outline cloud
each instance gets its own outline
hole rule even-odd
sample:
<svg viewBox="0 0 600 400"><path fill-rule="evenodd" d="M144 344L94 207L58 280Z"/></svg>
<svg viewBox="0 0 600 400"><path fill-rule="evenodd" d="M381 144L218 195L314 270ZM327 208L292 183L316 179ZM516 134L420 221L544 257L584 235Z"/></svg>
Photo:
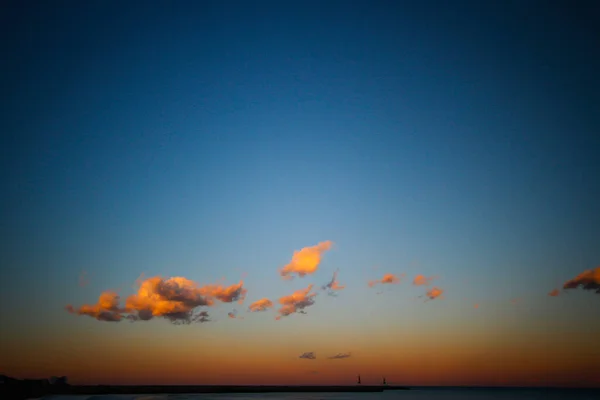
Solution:
<svg viewBox="0 0 600 400"><path fill-rule="evenodd" d="M250 305L248 309L251 312L260 312L265 311L270 308L273 307L273 302L266 298L265 298L258 300L251 304Z"/></svg>
<svg viewBox="0 0 600 400"><path fill-rule="evenodd" d="M338 271L335 271L331 280L326 284L322 286L322 290L328 290L328 294L331 295L335 295L335 291L341 290L345 288L345 286L340 286L339 281L337 281L337 275Z"/></svg>
<svg viewBox="0 0 600 400"><path fill-rule="evenodd" d="M300 355L299 358L304 359L308 359L312 360L316 359L316 354L313 352L305 352Z"/></svg>
<svg viewBox="0 0 600 400"><path fill-rule="evenodd" d="M141 282L137 294L129 296L126 301L126 305L127 311L133 315L132 320L149 320L155 317L164 317L168 319L172 322L180 320L185 321L191 321L195 318L192 312L196 307L205 306L209 306L213 304L213 300L209 297L205 295L205 291L201 288L195 282L183 277L173 277L166 280L158 276L149 278Z"/></svg>
<svg viewBox="0 0 600 400"><path fill-rule="evenodd" d="M431 282L431 281L435 279L435 277L426 277L423 275L419 275L421 274L417 275L416 275L413 281L413 285L418 286L428 286Z"/></svg>
<svg viewBox="0 0 600 400"><path fill-rule="evenodd" d="M351 357L351 353L349 352L347 353L339 353L333 356L328 357L328 359L343 359Z"/></svg>
<svg viewBox="0 0 600 400"><path fill-rule="evenodd" d="M310 306L314 304L314 298L316 295L316 293L310 292L313 286L311 283L307 288L296 291L293 294L279 298L279 302L283 306L278 310L279 315L275 318L278 320L285 316L298 312L302 313L305 308Z"/></svg>
<svg viewBox="0 0 600 400"><path fill-rule="evenodd" d="M474 308L477 309L479 308L479 304L474 304Z"/></svg>
<svg viewBox="0 0 600 400"><path fill-rule="evenodd" d="M556 288L554 289L548 293L549 296L554 297L559 296L560 294L560 292L558 288Z"/></svg>
<svg viewBox="0 0 600 400"><path fill-rule="evenodd" d="M433 300L439 297L444 293L443 289L437 287L433 287L433 288L427 291L425 295L429 298L425 301L429 300Z"/></svg>
<svg viewBox="0 0 600 400"><path fill-rule="evenodd" d="M404 274L400 275L400 277L394 275L389 273L385 274L384 274L383 278L378 280L369 281L368 285L370 286L368 287L373 287L378 284L395 284L399 283L402 277L404 277Z"/></svg>
<svg viewBox="0 0 600 400"><path fill-rule="evenodd" d="M285 279L292 279L292 274L296 274L300 277L303 277L308 274L312 274L316 272L321 261L321 258L324 252L330 249L333 243L330 241L324 241L326 242L321 242L314 246L302 248L301 250L294 252L291 262L279 270L280 275Z"/></svg>
<svg viewBox="0 0 600 400"><path fill-rule="evenodd" d="M600 294L600 266L593 269L587 270L578 275L574 278L565 282L562 289L573 289L581 287L584 290L590 290L596 293Z"/></svg>
<svg viewBox="0 0 600 400"><path fill-rule="evenodd" d="M243 317L238 316L237 309L236 311L235 309L228 313L228 317L232 319L243 319Z"/></svg>
<svg viewBox="0 0 600 400"><path fill-rule="evenodd" d="M247 290L243 286L243 281L238 282L240 283L226 287L216 284L208 285L200 288L200 293L206 296L210 297L214 297L222 302L229 303L236 301L240 304L242 304L247 294Z"/></svg>
<svg viewBox="0 0 600 400"><path fill-rule="evenodd" d="M84 305L77 309L70 305L66 305L66 310L71 313L79 315L85 315L96 319L100 321L113 322L119 322L123 317L124 309L120 307L120 296L114 292L107 291L102 293L99 297L97 304L91 305Z"/></svg>
<svg viewBox="0 0 600 400"><path fill-rule="evenodd" d="M227 303L244 300L247 290L243 288L243 282L226 287L219 285L209 285L201 287L195 282L183 277L174 277L166 279L158 276L143 279L143 273L136 281L137 293L127 297L124 308L119 307L119 296L112 292L103 292L97 305L85 305L78 309L70 305L66 307L67 311L80 315L87 315L103 321L118 321L125 318L131 321L147 321L157 317L162 317L175 324L187 324L193 322L206 322L210 320L207 311L197 311L197 307L212 306L215 300Z"/></svg>

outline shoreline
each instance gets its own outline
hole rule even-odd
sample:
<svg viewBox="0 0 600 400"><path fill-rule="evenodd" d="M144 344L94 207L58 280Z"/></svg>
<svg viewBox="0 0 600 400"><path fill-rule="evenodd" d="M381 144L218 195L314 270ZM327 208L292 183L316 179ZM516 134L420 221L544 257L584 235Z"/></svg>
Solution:
<svg viewBox="0 0 600 400"><path fill-rule="evenodd" d="M1 385L0 394L3 399L30 399L53 395L97 395L112 394L116 395L125 394L213 394L220 393L224 394L237 393L288 393L292 392L305 393L311 392L315 393L320 392L325 393L382 392L388 390L407 390L411 388L402 386L364 385L308 386L294 385L174 385L82 385L52 386L38 387L19 384L15 385Z"/></svg>

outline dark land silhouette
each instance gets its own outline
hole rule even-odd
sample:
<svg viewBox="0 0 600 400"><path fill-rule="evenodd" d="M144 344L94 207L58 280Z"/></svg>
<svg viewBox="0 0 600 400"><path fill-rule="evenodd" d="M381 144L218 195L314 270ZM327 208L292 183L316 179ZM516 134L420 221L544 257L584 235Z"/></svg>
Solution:
<svg viewBox="0 0 600 400"><path fill-rule="evenodd" d="M365 385L309 386L269 385L68 385L66 377L43 379L28 379L20 380L0 375L0 399L24 399L37 398L49 395L88 395L111 394L162 394L175 393L179 394L224 393L255 393L300 392L381 392L385 390L405 390L410 388L401 386Z"/></svg>

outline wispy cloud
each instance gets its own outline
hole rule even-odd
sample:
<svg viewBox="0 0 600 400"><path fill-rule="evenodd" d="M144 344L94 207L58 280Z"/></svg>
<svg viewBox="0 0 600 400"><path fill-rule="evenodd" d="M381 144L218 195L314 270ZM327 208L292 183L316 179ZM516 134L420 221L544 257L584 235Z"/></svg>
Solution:
<svg viewBox="0 0 600 400"><path fill-rule="evenodd" d="M558 288L556 288L552 290L547 294L552 297L556 297L560 295L560 292Z"/></svg>
<svg viewBox="0 0 600 400"><path fill-rule="evenodd" d="M292 279L292 274L296 274L300 277L303 277L308 274L312 274L317 271L319 265L324 252L330 249L333 243L330 241L323 241L314 246L302 248L301 250L294 252L291 262L279 270L280 275L285 279Z"/></svg>
<svg viewBox="0 0 600 400"><path fill-rule="evenodd" d="M349 352L347 353L339 353L335 355L328 357L328 359L343 359L351 357L351 353Z"/></svg>
<svg viewBox="0 0 600 400"><path fill-rule="evenodd" d="M477 304L474 304L474 308L477 309L479 308L479 304L475 303Z"/></svg>
<svg viewBox="0 0 600 400"><path fill-rule="evenodd" d="M413 285L418 286L427 286L436 278L434 277L425 277L424 275L418 274L420 275L416 275L413 281Z"/></svg>
<svg viewBox="0 0 600 400"><path fill-rule="evenodd" d="M293 294L279 298L279 303L283 306L278 310L279 315L275 318L279 320L282 317L287 316L294 313L300 312L300 313L304 312L304 309L314 304L314 298L317 294L311 291L313 286L311 283L307 288L296 291Z"/></svg>
<svg viewBox="0 0 600 400"><path fill-rule="evenodd" d="M114 292L108 291L100 295L97 303L93 305L84 305L78 308L74 308L71 304L65 307L68 312L79 315L92 317L100 321L113 322L119 322L123 317L122 313L126 310L120 306L120 298L118 294Z"/></svg>
<svg viewBox="0 0 600 400"><path fill-rule="evenodd" d="M437 287L433 287L433 288L427 291L426 294L427 300L433 300L442 296L443 292L444 292L443 289Z"/></svg>
<svg viewBox="0 0 600 400"><path fill-rule="evenodd" d="M265 298L258 300L251 304L250 304L249 308L248 308L250 312L261 312L273 307L273 302L266 298Z"/></svg>
<svg viewBox="0 0 600 400"><path fill-rule="evenodd" d="M235 309L228 313L228 317L231 319L243 319L243 317L239 316L237 310L235 310Z"/></svg>
<svg viewBox="0 0 600 400"><path fill-rule="evenodd" d="M322 290L327 290L329 295L335 295L335 291L337 291L341 290L345 288L345 286L340 286L339 281L337 281L337 275L338 271L336 270L333 274L333 276L331 280L326 284L321 287Z"/></svg>
<svg viewBox="0 0 600 400"><path fill-rule="evenodd" d="M303 352L299 357L299 358L304 359L308 359L312 360L316 359L316 354L313 352Z"/></svg>
<svg viewBox="0 0 600 400"><path fill-rule="evenodd" d="M368 287L373 287L378 284L398 284L404 276L404 274L397 276L393 274L389 273L385 274L382 279L381 279L369 281L368 285L370 286Z"/></svg>
<svg viewBox="0 0 600 400"><path fill-rule="evenodd" d="M584 290L590 290L600 294L600 266L593 269L587 270L578 275L574 278L565 282L562 289L570 289L581 288Z"/></svg>
<svg viewBox="0 0 600 400"><path fill-rule="evenodd" d="M78 284L81 287L85 287L90 283L89 278L87 274L87 271L83 270L79 273Z"/></svg>

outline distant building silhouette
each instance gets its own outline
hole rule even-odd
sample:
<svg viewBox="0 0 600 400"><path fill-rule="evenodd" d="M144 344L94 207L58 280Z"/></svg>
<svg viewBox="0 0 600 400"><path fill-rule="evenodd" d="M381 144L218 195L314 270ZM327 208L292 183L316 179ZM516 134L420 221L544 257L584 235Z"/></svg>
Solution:
<svg viewBox="0 0 600 400"><path fill-rule="evenodd" d="M383 385L386 385L386 380L384 376L383 378L383 382L382 380Z"/></svg>
<svg viewBox="0 0 600 400"><path fill-rule="evenodd" d="M358 375L357 380L357 384L361 385L359 384L361 384L361 380L360 375Z"/></svg>

